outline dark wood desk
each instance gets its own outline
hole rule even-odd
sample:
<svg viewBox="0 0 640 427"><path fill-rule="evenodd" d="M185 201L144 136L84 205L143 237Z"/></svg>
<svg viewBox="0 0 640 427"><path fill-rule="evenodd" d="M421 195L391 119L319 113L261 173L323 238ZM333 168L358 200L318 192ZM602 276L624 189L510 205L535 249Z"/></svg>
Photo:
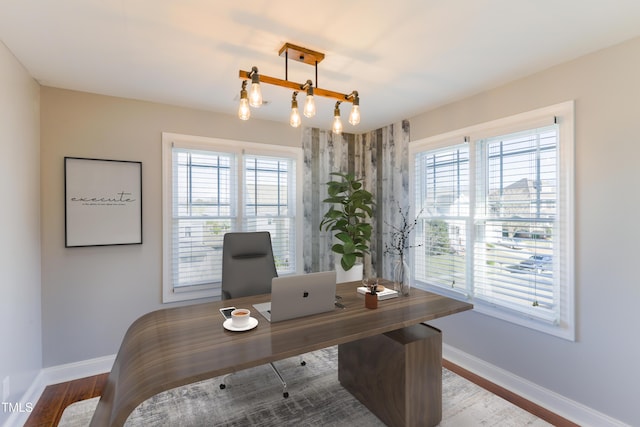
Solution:
<svg viewBox="0 0 640 427"><path fill-rule="evenodd" d="M371 310L364 307L363 297L356 293L357 282L338 284L337 292L346 308L327 313L271 324L254 311L252 304L269 301L270 295L265 295L159 310L142 316L132 324L125 335L90 425L94 427L109 426L122 426L130 414L140 403L156 394L173 388L335 345L342 344L398 330L430 320L471 309L473 305L413 288L410 296L381 301L377 309ZM223 319L218 309L228 305L253 309L251 314L260 321L255 329L245 332L228 332L222 326Z"/></svg>

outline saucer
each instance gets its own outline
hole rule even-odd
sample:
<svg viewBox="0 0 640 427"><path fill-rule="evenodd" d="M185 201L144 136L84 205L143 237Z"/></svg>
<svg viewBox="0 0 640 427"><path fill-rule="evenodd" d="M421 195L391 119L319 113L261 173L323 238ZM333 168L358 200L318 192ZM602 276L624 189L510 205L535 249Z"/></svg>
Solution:
<svg viewBox="0 0 640 427"><path fill-rule="evenodd" d="M247 325L243 327L236 327L232 325L232 319L228 319L223 322L223 327L228 330L231 331L245 331L250 330L254 328L258 325L258 320L255 318L251 317L250 316L248 325Z"/></svg>

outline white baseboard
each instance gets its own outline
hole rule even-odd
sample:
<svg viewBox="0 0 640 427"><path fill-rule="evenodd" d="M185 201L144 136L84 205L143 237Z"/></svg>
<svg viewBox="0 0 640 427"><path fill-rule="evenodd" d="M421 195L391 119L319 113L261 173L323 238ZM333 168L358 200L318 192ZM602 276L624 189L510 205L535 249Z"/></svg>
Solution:
<svg viewBox="0 0 640 427"><path fill-rule="evenodd" d="M74 380L104 373L111 371L116 355L110 355L92 359L46 368L41 371L42 381L45 385L55 384Z"/></svg>
<svg viewBox="0 0 640 427"><path fill-rule="evenodd" d="M104 373L110 372L115 360L115 355L111 355L77 362L45 368L40 371L31 385L24 394L20 402L29 402L35 405L41 396L46 386L74 380ZM25 411L23 412L13 412L2 427L14 427L23 426L31 413Z"/></svg>
<svg viewBox="0 0 640 427"><path fill-rule="evenodd" d="M631 427L626 424L586 406L520 377L451 346L443 343L443 357L453 363L498 385L571 421L584 427Z"/></svg>

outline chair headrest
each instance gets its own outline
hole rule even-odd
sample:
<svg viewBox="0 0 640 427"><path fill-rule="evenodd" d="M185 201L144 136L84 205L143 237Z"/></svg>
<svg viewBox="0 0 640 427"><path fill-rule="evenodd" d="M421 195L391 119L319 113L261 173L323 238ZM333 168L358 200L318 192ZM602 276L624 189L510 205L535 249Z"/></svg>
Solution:
<svg viewBox="0 0 640 427"><path fill-rule="evenodd" d="M254 232L238 233L225 233L223 246L225 251L228 251L229 255L234 258L254 258L267 256L267 255L271 250L271 241L269 232Z"/></svg>

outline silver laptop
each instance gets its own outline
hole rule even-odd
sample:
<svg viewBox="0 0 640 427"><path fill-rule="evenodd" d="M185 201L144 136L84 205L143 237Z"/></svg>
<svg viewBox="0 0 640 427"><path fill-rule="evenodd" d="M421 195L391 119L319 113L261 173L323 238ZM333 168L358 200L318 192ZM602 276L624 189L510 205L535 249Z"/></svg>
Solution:
<svg viewBox="0 0 640 427"><path fill-rule="evenodd" d="M332 311L335 307L336 275L335 271L278 277L272 278L271 302L255 304L254 308L270 322L277 322L324 312Z"/></svg>

